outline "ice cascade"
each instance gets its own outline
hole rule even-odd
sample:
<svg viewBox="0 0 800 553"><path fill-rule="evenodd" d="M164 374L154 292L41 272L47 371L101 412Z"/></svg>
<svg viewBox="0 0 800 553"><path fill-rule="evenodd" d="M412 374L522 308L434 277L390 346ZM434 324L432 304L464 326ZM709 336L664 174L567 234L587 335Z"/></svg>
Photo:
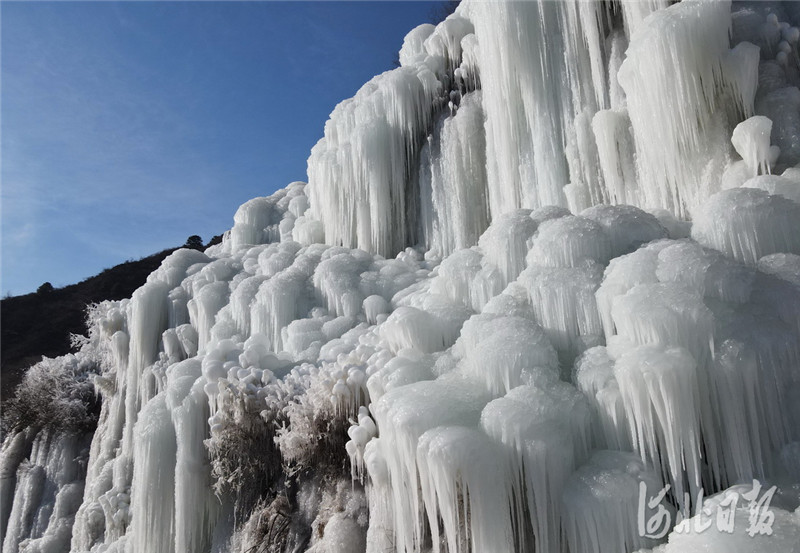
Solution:
<svg viewBox="0 0 800 553"><path fill-rule="evenodd" d="M800 553L800 103L800 9L793 5L696 0L464 2L445 21L418 26L405 37L397 68L377 76L335 108L308 160L308 179L241 205L221 243L202 252L179 249L129 299L90 306L88 333L77 353L33 366L7 409L0 463L0 525L4 551L85 553L301 551L316 553L530 552L547 553L746 551Z"/></svg>

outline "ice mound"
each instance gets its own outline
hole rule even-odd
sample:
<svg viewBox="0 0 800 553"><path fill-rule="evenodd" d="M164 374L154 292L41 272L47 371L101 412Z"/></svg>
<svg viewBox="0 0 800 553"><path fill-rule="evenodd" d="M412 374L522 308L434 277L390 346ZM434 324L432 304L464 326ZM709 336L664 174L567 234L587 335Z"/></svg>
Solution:
<svg viewBox="0 0 800 553"><path fill-rule="evenodd" d="M618 451L598 450L593 453L592 457L571 476L564 489L563 498L566 537L570 551L581 552L606 551L633 551L653 544L653 540L642 536L640 532L637 506L641 489L654 491L663 488L660 479L635 455Z"/></svg>
<svg viewBox="0 0 800 553"><path fill-rule="evenodd" d="M752 178L744 182L741 186L745 188L754 188L763 190L767 192L771 195L778 195L800 204L800 182L795 179L790 179L785 176L769 175L763 175L761 176Z"/></svg>
<svg viewBox="0 0 800 553"><path fill-rule="evenodd" d="M537 221L529 210L518 210L506 214L494 220L491 226L480 238L479 245L484 254L501 272L505 284L514 280L525 267L525 257L529 249L532 238L538 227Z"/></svg>
<svg viewBox="0 0 800 553"><path fill-rule="evenodd" d="M500 396L523 384L539 378L557 379L559 367L556 353L545 333L537 324L529 320L516 317L496 317L488 315L475 315L464 324L459 340L464 352L463 364L465 372L484 381L485 388L494 395Z"/></svg>
<svg viewBox="0 0 800 553"><path fill-rule="evenodd" d="M772 254L761 258L758 262L758 266L759 270L765 273L774 275L796 286L800 286L800 255L790 254Z"/></svg>
<svg viewBox="0 0 800 553"><path fill-rule="evenodd" d="M800 204L781 196L771 195L764 190L749 188L740 188L720 192L711 197L698 213L692 228L692 237L702 245L716 249L738 261L754 265L760 257L775 253L800 253Z"/></svg>
<svg viewBox="0 0 800 553"><path fill-rule="evenodd" d="M575 267L588 259L605 263L611 258L611 240L600 224L587 217L569 216L546 221L541 226L528 259L529 265L537 265L545 267Z"/></svg>
<svg viewBox="0 0 800 553"><path fill-rule="evenodd" d="M668 236L667 230L655 216L630 205L621 205L613 206L601 204L588 208L582 212L581 216L595 221L601 225L608 235L611 241L612 258L633 251L643 244Z"/></svg>

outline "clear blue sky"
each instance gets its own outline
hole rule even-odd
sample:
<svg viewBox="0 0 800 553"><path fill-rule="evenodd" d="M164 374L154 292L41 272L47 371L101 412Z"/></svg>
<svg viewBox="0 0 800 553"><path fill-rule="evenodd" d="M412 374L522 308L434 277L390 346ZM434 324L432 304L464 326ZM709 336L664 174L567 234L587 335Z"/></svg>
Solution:
<svg viewBox="0 0 800 553"><path fill-rule="evenodd" d="M198 234L205 240L230 228L236 207L252 197L267 195L294 180L306 180L306 160L335 104L355 93L371 76L390 69L407 31L428 20L435 2L398 2L2 2L0 43L2 250L2 295L29 293L47 280L57 287L77 282L113 265L183 243L189 235Z"/></svg>

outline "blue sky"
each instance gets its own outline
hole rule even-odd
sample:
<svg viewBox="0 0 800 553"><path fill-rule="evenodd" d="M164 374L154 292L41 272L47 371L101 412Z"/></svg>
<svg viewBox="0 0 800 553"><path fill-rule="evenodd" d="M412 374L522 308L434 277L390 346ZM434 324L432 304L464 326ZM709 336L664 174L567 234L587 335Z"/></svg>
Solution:
<svg viewBox="0 0 800 553"><path fill-rule="evenodd" d="M190 234L199 234L205 240L230 228L236 207L252 197L267 195L295 180L306 180L306 160L335 104L351 96L374 75L390 69L407 31L429 19L434 2L3 2L0 6L0 162L2 225L2 295L30 293L47 280L57 287L80 281L118 263L182 244Z"/></svg>

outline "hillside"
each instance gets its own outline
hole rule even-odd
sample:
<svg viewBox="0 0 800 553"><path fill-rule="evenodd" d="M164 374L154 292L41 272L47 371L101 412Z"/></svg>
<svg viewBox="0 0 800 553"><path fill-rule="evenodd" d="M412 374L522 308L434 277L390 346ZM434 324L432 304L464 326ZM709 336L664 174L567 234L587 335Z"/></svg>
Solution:
<svg viewBox="0 0 800 553"><path fill-rule="evenodd" d="M179 248L170 248L140 259L119 264L81 282L42 293L34 293L6 298L0 302L0 356L2 400L6 400L19 382L25 368L39 361L42 356L56 357L70 352L70 334L85 334L85 305L106 300L118 300L130 297L134 291L145 283L147 276L157 268L165 258ZM217 235L208 245L218 243L222 238Z"/></svg>
<svg viewBox="0 0 800 553"><path fill-rule="evenodd" d="M139 260L126 262L108 269L79 283L43 293L33 293L4 299L0 304L1 332L2 399L5 401L19 381L24 369L39 360L42 356L55 357L70 352L70 333L82 334L85 330L85 305L105 300L118 300L128 297L146 281L147 275L157 268L163 259L176 249L165 250Z"/></svg>

